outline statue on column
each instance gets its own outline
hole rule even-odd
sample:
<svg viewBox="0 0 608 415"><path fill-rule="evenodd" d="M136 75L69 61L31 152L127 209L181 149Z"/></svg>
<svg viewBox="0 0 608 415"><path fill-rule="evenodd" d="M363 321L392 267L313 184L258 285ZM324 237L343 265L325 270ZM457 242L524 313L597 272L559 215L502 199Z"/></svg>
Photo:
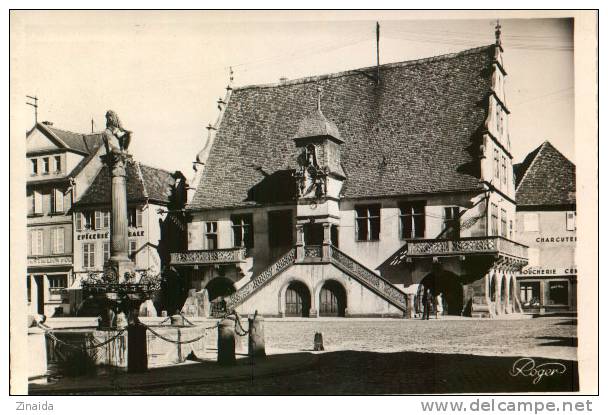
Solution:
<svg viewBox="0 0 608 415"><path fill-rule="evenodd" d="M106 128L103 134L103 140L106 148L106 152L109 153L113 151L124 152L128 149L131 139L132 132L123 128L118 115L112 110L108 110L106 113Z"/></svg>

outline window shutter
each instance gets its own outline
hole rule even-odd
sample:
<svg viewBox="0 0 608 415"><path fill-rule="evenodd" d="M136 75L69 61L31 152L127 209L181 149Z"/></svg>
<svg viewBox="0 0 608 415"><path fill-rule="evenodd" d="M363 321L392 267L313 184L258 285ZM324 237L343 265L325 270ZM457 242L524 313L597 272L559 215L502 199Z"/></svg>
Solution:
<svg viewBox="0 0 608 415"><path fill-rule="evenodd" d="M143 221L142 216L143 218L143 213L141 209L137 208L136 211L136 227L142 227L143 225Z"/></svg>
<svg viewBox="0 0 608 415"><path fill-rule="evenodd" d="M575 212L571 211L570 212L566 212L566 229L570 231L572 231L576 230L576 223L575 221L576 217Z"/></svg>
<svg viewBox="0 0 608 415"><path fill-rule="evenodd" d="M57 228L56 231L55 243L56 243L56 253L60 254L64 253L64 228Z"/></svg>
<svg viewBox="0 0 608 415"><path fill-rule="evenodd" d="M75 212L76 230L80 232L82 229L82 216L81 212Z"/></svg>
<svg viewBox="0 0 608 415"><path fill-rule="evenodd" d="M56 239L57 235L57 228L52 228L51 231L51 253L56 255L57 251Z"/></svg>
<svg viewBox="0 0 608 415"><path fill-rule="evenodd" d="M41 213L42 211L42 194L38 191L35 190L34 193L34 213Z"/></svg>
<svg viewBox="0 0 608 415"><path fill-rule="evenodd" d="M94 225L93 229L98 229L102 228L103 224L102 219L102 212L100 211L95 211L95 218Z"/></svg>
<svg viewBox="0 0 608 415"><path fill-rule="evenodd" d="M55 204L54 209L55 207L55 212L63 212L64 208L63 192L59 189L54 189L55 195Z"/></svg>

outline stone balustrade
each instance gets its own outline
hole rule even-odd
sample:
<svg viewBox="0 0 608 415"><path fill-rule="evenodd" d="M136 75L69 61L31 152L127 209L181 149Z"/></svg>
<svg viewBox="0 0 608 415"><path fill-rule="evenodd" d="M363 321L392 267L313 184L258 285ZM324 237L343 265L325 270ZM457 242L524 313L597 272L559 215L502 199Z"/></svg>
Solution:
<svg viewBox="0 0 608 415"><path fill-rule="evenodd" d="M244 262L246 257L246 248L237 247L235 248L208 250L191 250L186 252L172 253L171 256L171 265L193 265L218 264L237 263Z"/></svg>
<svg viewBox="0 0 608 415"><path fill-rule="evenodd" d="M438 256L464 255L473 254L500 254L523 260L527 260L527 246L521 244L500 236L491 236L489 237L482 237L464 238L452 240L432 239L411 239L407 241L406 250L407 257Z"/></svg>

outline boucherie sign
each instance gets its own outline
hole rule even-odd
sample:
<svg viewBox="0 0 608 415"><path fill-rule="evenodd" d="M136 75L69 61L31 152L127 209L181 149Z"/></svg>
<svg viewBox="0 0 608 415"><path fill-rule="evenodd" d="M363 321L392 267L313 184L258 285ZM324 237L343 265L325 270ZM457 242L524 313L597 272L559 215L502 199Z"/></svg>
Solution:
<svg viewBox="0 0 608 415"><path fill-rule="evenodd" d="M105 239L109 239L110 235L111 234L107 231L103 232L90 232L82 234L77 234L77 240L90 240ZM128 230L128 237L135 237L144 236L145 234L144 230L133 230L135 231Z"/></svg>
<svg viewBox="0 0 608 415"><path fill-rule="evenodd" d="M576 266L572 266L568 267L553 268L537 267L530 267L522 269L520 275L527 276L533 276L556 275L576 275L577 271Z"/></svg>

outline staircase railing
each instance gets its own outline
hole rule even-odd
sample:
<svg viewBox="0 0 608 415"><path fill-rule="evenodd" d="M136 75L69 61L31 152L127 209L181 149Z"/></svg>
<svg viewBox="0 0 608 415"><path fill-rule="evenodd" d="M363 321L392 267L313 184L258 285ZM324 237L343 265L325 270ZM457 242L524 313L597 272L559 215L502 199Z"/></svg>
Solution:
<svg viewBox="0 0 608 415"><path fill-rule="evenodd" d="M241 303L251 295L255 291L266 283L278 274L283 271L295 262L296 258L296 249L292 248L284 255L275 262L269 267L234 293L226 300L228 308L232 308Z"/></svg>
<svg viewBox="0 0 608 415"><path fill-rule="evenodd" d="M407 305L406 294L397 288L387 280L383 278L333 246L330 246L330 259L333 264L354 278L366 287L388 301L396 307L403 311L407 311ZM287 268L296 262L297 256L296 248L292 248L278 260L260 274L254 278L226 299L226 304L227 308L234 308L248 298L257 290Z"/></svg>
<svg viewBox="0 0 608 415"><path fill-rule="evenodd" d="M351 275L361 283L387 300L395 306L403 311L407 311L407 305L406 294L397 288L391 283L364 266L335 247L331 245L331 259L334 264L344 271Z"/></svg>

